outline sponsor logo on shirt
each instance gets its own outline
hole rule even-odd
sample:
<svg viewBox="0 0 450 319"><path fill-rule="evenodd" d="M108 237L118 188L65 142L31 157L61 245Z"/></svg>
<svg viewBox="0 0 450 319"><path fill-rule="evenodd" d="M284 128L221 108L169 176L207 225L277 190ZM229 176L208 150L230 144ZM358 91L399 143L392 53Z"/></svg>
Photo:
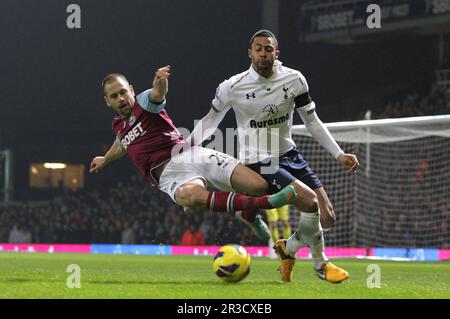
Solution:
<svg viewBox="0 0 450 319"><path fill-rule="evenodd" d="M136 138L145 134L146 133L141 126L142 124L140 121L139 123L135 125L135 127L128 132L121 140L121 142L122 146L126 149Z"/></svg>
<svg viewBox="0 0 450 319"><path fill-rule="evenodd" d="M261 128L279 124L283 123L289 120L289 115L288 113L285 115L277 118L261 121L250 120L250 127L253 128Z"/></svg>
<svg viewBox="0 0 450 319"><path fill-rule="evenodd" d="M277 106L273 104L267 104L263 109L263 113L267 114L268 119L263 121L250 120L250 127L253 128L262 128L279 124L283 123L289 120L289 114L287 113L284 115L280 116L278 115L279 111L278 106Z"/></svg>

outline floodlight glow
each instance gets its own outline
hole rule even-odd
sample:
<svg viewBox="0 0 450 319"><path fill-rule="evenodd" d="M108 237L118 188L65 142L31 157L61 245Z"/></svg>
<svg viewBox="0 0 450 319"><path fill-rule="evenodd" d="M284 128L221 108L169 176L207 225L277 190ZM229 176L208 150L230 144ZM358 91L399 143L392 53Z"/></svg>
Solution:
<svg viewBox="0 0 450 319"><path fill-rule="evenodd" d="M66 164L62 163L44 163L44 167L50 169L62 169L66 168Z"/></svg>

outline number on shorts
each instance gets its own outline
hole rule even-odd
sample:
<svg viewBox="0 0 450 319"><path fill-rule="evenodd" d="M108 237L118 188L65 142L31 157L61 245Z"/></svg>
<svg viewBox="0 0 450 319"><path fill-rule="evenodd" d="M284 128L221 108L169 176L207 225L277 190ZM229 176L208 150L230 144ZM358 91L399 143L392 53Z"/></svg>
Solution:
<svg viewBox="0 0 450 319"><path fill-rule="evenodd" d="M219 167L221 167L224 163L225 162L224 158L222 158L217 154L211 154L209 157L209 159L214 158L216 161Z"/></svg>

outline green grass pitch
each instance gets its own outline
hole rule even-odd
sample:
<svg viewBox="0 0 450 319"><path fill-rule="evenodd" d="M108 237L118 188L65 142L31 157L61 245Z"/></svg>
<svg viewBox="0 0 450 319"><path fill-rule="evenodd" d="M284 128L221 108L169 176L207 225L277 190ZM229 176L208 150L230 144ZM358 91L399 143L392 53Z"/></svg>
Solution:
<svg viewBox="0 0 450 319"><path fill-rule="evenodd" d="M75 254L0 253L0 298L135 298L194 299L198 298L265 299L340 298L362 298L366 299L381 298L450 298L450 262L402 262L355 260L341 259L332 261L350 273L350 279L340 284L332 284L318 279L313 273L311 262L306 260L297 260L293 283L282 284L277 271L278 261L261 257L252 259L251 272L245 280L236 284L228 284L219 280L212 271L212 257L186 256L95 255ZM80 266L81 288L68 288L66 282L71 273L66 271L69 264L76 264ZM381 288L367 288L367 278L372 274L367 271L370 264L377 264L381 271Z"/></svg>

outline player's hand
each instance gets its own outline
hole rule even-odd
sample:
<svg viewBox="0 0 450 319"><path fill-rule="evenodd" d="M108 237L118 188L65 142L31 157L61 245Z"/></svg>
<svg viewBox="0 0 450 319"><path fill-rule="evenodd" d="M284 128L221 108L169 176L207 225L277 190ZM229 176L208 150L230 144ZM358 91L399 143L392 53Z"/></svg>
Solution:
<svg viewBox="0 0 450 319"><path fill-rule="evenodd" d="M337 160L344 168L350 172L351 172L355 173L358 167L359 167L359 163L356 156L353 154L349 154L345 153L341 155L340 155Z"/></svg>
<svg viewBox="0 0 450 319"><path fill-rule="evenodd" d="M159 81L162 80L167 80L170 76L170 70L171 66L169 65L167 65L163 67L158 69L155 73L154 84Z"/></svg>
<svg viewBox="0 0 450 319"><path fill-rule="evenodd" d="M163 101L164 100L168 90L168 79L170 75L170 65L168 65L158 69L155 73L155 76L153 82L153 87L151 93L151 101L159 103Z"/></svg>
<svg viewBox="0 0 450 319"><path fill-rule="evenodd" d="M104 167L105 158L102 156L98 156L93 159L90 166L90 173L97 173L100 169Z"/></svg>
<svg viewBox="0 0 450 319"><path fill-rule="evenodd" d="M163 78L166 79L170 76L170 72L171 66L169 65L167 65L163 67L158 69L156 72L155 77L159 78Z"/></svg>

